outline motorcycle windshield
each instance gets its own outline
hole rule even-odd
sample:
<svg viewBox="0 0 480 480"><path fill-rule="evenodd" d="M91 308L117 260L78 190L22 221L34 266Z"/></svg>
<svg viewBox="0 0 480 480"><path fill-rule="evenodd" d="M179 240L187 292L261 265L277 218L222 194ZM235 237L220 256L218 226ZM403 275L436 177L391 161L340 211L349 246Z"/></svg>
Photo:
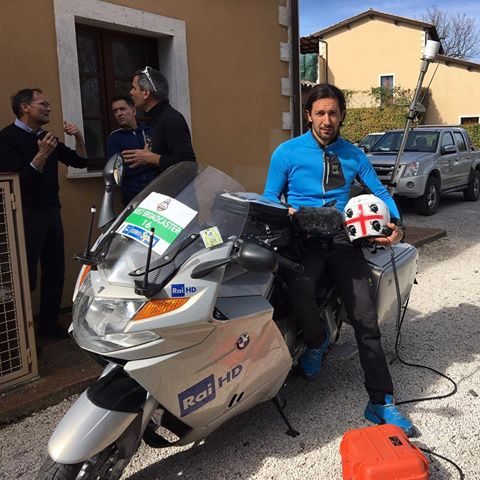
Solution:
<svg viewBox="0 0 480 480"><path fill-rule="evenodd" d="M225 192L244 192L243 187L236 181L217 169L192 162L181 162L170 168L154 180L131 202L114 223L94 252L101 260L97 267L103 279L112 284L133 286L135 279L143 278L145 271L150 241L152 242L148 281L160 285L176 271L185 260L198 250L213 247L241 234L247 217L248 208L236 210L234 214L225 210L218 199Z"/></svg>

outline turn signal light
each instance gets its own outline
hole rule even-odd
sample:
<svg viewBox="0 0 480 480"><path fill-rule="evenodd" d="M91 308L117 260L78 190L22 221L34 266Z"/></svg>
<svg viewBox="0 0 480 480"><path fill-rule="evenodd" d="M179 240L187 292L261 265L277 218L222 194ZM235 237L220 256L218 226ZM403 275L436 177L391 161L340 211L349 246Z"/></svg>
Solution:
<svg viewBox="0 0 480 480"><path fill-rule="evenodd" d="M137 312L133 318L134 321L141 320L152 317L167 313L178 309L188 302L189 297L182 298L168 298L162 299L152 300L148 302Z"/></svg>
<svg viewBox="0 0 480 480"><path fill-rule="evenodd" d="M78 284L78 289L82 285L86 277L90 271L91 269L91 265L84 265L80 273L80 276Z"/></svg>

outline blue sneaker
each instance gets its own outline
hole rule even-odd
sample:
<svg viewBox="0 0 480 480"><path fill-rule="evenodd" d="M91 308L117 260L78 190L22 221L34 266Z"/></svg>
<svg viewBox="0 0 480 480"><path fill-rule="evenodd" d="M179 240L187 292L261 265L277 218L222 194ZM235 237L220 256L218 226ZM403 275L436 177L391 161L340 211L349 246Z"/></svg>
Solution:
<svg viewBox="0 0 480 480"><path fill-rule="evenodd" d="M388 393L385 397L385 404L375 404L370 401L368 403L365 410L364 415L366 419L376 424L386 424L384 423L392 424L399 427L410 437L415 433L415 428L411 422L404 416L400 412L393 402L393 396Z"/></svg>
<svg viewBox="0 0 480 480"><path fill-rule="evenodd" d="M318 376L320 372L321 368L321 363L329 345L329 335L327 334L325 339L319 348L308 348L305 352L301 357L299 362L303 375L308 379L312 380Z"/></svg>

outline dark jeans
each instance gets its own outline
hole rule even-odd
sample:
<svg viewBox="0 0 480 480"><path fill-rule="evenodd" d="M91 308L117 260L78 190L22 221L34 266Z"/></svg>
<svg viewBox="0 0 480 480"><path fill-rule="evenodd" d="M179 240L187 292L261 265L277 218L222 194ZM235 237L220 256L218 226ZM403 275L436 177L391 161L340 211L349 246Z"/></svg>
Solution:
<svg viewBox="0 0 480 480"><path fill-rule="evenodd" d="M308 347L318 347L325 336L324 326L320 319L316 296L317 282L326 268L329 276L336 286L343 300L348 317L354 329L361 363L365 376L365 386L372 402L382 404L386 393L393 393L393 385L382 347L377 315L373 297L369 267L361 249L354 246L350 243L345 234L341 232L335 236L329 246L311 238L305 244L302 258L300 262L304 267L304 273L293 273L289 275L288 285L289 299L295 315L303 329L304 339Z"/></svg>
<svg viewBox="0 0 480 480"><path fill-rule="evenodd" d="M31 291L35 290L36 286L38 262L40 261L41 272L40 281L40 304L39 325L40 329L47 329L57 323L61 304L65 273L64 242L63 228L59 206L30 206L24 206L23 212L30 287Z"/></svg>

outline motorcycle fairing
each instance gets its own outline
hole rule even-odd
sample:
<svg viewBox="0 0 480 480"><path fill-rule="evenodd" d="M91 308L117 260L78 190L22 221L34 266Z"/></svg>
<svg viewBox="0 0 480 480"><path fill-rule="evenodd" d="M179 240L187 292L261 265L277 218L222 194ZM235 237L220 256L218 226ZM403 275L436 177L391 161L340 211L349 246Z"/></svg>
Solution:
<svg viewBox="0 0 480 480"><path fill-rule="evenodd" d="M215 321L215 330L200 344L168 356L128 362L124 367L126 372L155 397L163 407L193 428L186 436L178 441L181 445L203 438L221 423L258 403L259 396L265 400L274 397L283 383L291 367L292 360L281 334L272 319L272 307L263 297L244 297L242 301L246 315L237 310L238 317L232 317L227 321ZM237 341L245 334L249 335L249 344L244 348L238 348Z"/></svg>

